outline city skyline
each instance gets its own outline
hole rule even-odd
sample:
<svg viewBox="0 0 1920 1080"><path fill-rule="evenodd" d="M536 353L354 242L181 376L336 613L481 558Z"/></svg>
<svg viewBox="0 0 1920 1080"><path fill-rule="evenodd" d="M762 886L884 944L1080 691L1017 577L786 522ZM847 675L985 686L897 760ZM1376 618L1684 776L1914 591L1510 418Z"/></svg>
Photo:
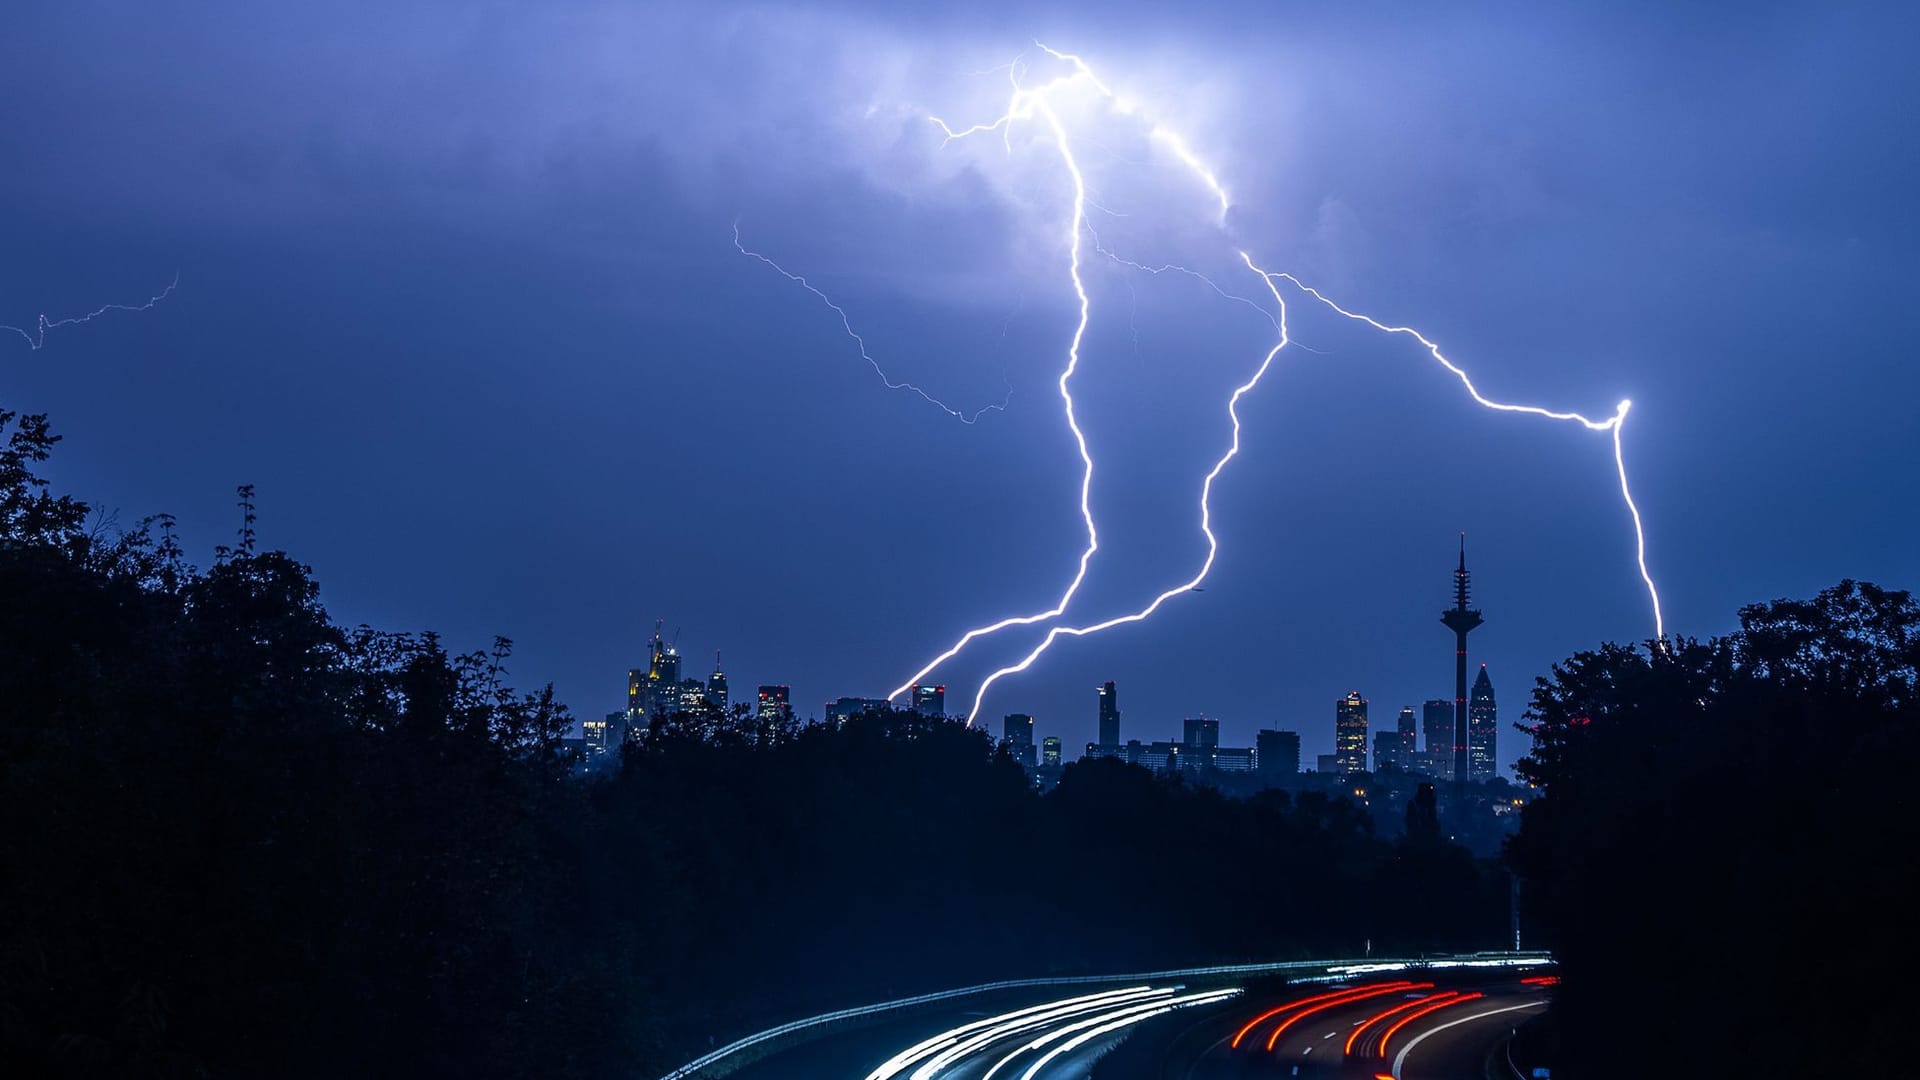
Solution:
<svg viewBox="0 0 1920 1080"><path fill-rule="evenodd" d="M9 821L0 921L0 1057L15 1075L961 1080L1879 1075L1906 1058L1905 1029L1855 1000L1901 958L1914 820L1906 787L1833 779L1906 743L1920 723L1920 365L1910 362L1919 192L1920 3L1375 4L792 0L356 5L93 1L17 12L0 83L0 499L0 809Z"/></svg>
<svg viewBox="0 0 1920 1080"><path fill-rule="evenodd" d="M1222 741L1222 717L1191 710L1181 713L1172 735L1160 740L1161 729L1124 727L1116 678L1097 685L1092 737L1080 741L1071 737L1079 722L1070 718L1048 727L1032 713L1005 713L1000 731L1005 738L1005 723L1023 717L1029 748L1036 730L1064 739L1064 746L1121 746L1130 741L1193 744L1202 730L1208 746L1254 746L1259 732L1278 730L1301 735L1298 751L1303 762L1341 756L1343 771L1361 771L1377 767L1380 734L1391 729L1400 740L1412 733L1413 741L1393 760L1398 768L1427 770L1440 779L1452 779L1461 760L1470 762L1467 775L1476 781L1508 773L1521 751L1511 748L1509 759L1500 760L1498 747L1518 748L1518 740L1500 738L1494 693L1486 663L1480 663L1470 699L1465 677L1466 654L1463 647L1455 656L1460 688L1458 700L1424 699L1418 719L1411 703L1397 707L1392 729L1369 725L1369 699L1356 689L1335 700L1335 722L1327 753L1317 750L1316 725L1304 718L1292 723L1255 721L1246 739L1239 738L1239 725L1226 728L1232 737ZM630 720L640 674L685 686L688 702L695 690L691 680L680 679L681 661L676 641L662 639L663 618L655 620L648 667L628 669ZM1455 636L1463 644L1468 631L1484 624L1480 612L1467 610L1469 582L1463 533L1456 567L1452 576L1454 605L1442 616L1450 631L1465 625ZM820 714L788 712L802 720L833 720L890 704L878 696L840 695L823 703ZM916 684L891 706L931 715L953 715L945 710L946 685ZM703 701L714 701L714 678L718 678L723 708L726 682L715 653L715 673L707 681ZM991 734L996 729L983 717L976 723ZM1351 738L1342 743L1339 732L1351 726ZM1436 733L1442 740L1442 751L1432 748Z"/></svg>
<svg viewBox="0 0 1920 1080"><path fill-rule="evenodd" d="M1113 679L1095 688L1092 710L1096 737L1078 744L1058 728L1045 728L1034 714L1009 712L991 723L981 719L972 725L999 739L1015 743L1017 759L1031 768L1039 763L1040 742L1093 749L1123 747L1130 743L1254 749L1266 736L1279 735L1292 739L1287 752L1300 767L1317 758L1338 758L1340 752L1314 753L1313 722L1257 727L1247 739L1223 737L1220 717L1185 715L1156 724L1155 718L1143 718L1130 725L1116 707L1119 682ZM1333 719L1318 726L1337 733L1350 714L1357 719L1353 745L1367 748L1355 758L1360 766L1341 771L1375 771L1388 764L1378 755L1380 737L1391 735L1402 741L1391 766L1402 771L1427 772L1439 779L1452 779L1453 759L1451 744L1452 702L1428 699L1429 718L1438 713L1446 725L1416 724L1414 706L1400 706L1389 729L1369 725L1369 701L1356 690L1333 700ZM760 684L754 705L742 704L756 719L771 715L799 722L841 722L863 711L892 708L963 721L963 717L935 712L930 706L944 694L945 687L928 687L923 706L846 694L824 703L818 716L793 710L789 685ZM1483 780L1512 771L1484 749L1501 743L1490 678L1483 663L1473 685L1473 704L1492 727L1476 723L1472 733L1470 779ZM632 707L602 719L582 718L581 734L588 744L604 747L615 722L631 725L636 717ZM697 679L663 684L675 690L672 699L689 708L696 704ZM725 698L715 699L710 676L700 703L725 710ZM678 652L665 646L666 672L677 671ZM1118 738L1110 740L1098 736L1109 717ZM1443 744L1439 752L1430 748L1437 729ZM629 669L629 686L634 686L633 674L644 669ZM1337 734L1327 738L1330 746L1337 745Z"/></svg>
<svg viewBox="0 0 1920 1080"><path fill-rule="evenodd" d="M1195 725L1205 725L1208 745L1253 747L1260 732L1277 730L1299 735L1302 761L1311 761L1321 753L1332 753L1336 715L1345 698L1330 699L1336 711L1321 717L1298 717L1272 723L1249 720L1243 725L1219 716L1195 715L1192 710L1153 717L1119 718L1120 746L1131 740L1185 742ZM1096 695L1081 718L1051 718L1013 711L989 720L982 718L973 725L997 737L1003 737L1005 720L1018 715L1025 718L1037 741L1039 735L1060 739L1065 746L1077 748L1101 743L1098 733L1104 700ZM864 709L884 707L924 712L903 701L888 703L882 698L840 694L818 706L816 711L794 707L785 696L777 700L787 716L801 722L824 722L842 718ZM1374 737L1384 729L1370 726L1366 734L1368 767L1374 765ZM1416 734L1416 754L1427 753L1425 727ZM1510 774L1511 759L1496 759L1496 773ZM584 730L603 723L587 713L580 714ZM1496 727L1496 746L1515 747L1518 740L1502 737ZM761 684L758 690L788 692L788 685ZM1397 714L1413 713L1413 704L1396 707ZM1325 728L1325 750L1315 749L1323 741L1315 735ZM1077 739L1073 732L1083 727L1091 736ZM1451 723L1452 702L1442 702ZM1360 704L1364 712L1369 703L1363 694ZM691 688L690 680L680 679L679 684ZM1117 691L1121 680L1108 680ZM1509 726L1517 717L1498 721ZM1440 767L1450 777L1450 764ZM1521 756L1522 750L1512 750L1512 757ZM1093 689L1098 696L1106 684ZM1479 678L1487 678L1483 664ZM757 714L757 705L748 707ZM963 719L946 713L950 719Z"/></svg>
<svg viewBox="0 0 1920 1080"><path fill-rule="evenodd" d="M162 303L12 345L10 407L51 412L68 438L59 476L129 521L167 511L193 558L233 540L232 485L255 483L264 545L299 537L343 621L437 630L456 648L513 637L515 677L546 683L585 717L617 707L610 676L639 662L650 616L674 612L689 658L724 645L732 682L789 681L804 713L839 695L883 696L957 630L1053 600L1082 546L1076 446L1061 430L1057 362L1079 314L1056 221L1068 192L1051 158L1009 183L1004 147L943 145L927 114L992 117L1007 88L990 70L1042 39L1084 51L1122 90L1137 91L1231 187L1226 230L1357 310L1422 329L1500 400L1549 401L1597 415L1634 399L1627 455L1672 629L1695 636L1729 630L1738 605L1833 579L1914 580L1916 430L1902 411L1920 372L1898 361L1909 151L1890 167L1881 113L1904 68L1840 60L1808 11L1756 29L1751 70L1806 72L1822 93L1745 77L1715 26L1635 11L1602 25L1565 10L1517 12L1498 40L1462 40L1449 13L1298 13L1260 23L1207 11L1172 32L1137 10L926 35L921 12L853 8L777 19L732 37L611 12L577 25L539 14L395 12L380 28L283 12L278 33L238 36L219 4L184 14L128 13L103 36L80 9L47 17L1 76L9 101L40 102L0 136L32 168L0 178L16 220L0 279L7 326L170 292ZM1295 302L1290 350L1240 406L1246 445L1212 493L1220 553L1203 592L1178 595L1149 623L1057 645L1033 672L998 684L984 715L1026 711L1083 743L1082 688L1119 678L1138 716L1218 715L1231 742L1272 721L1298 727L1320 751L1323 701L1358 686L1381 710L1452 694L1428 652L1435 547L1463 527L1474 536L1480 602L1500 616L1473 641L1515 716L1533 677L1576 650L1646 635L1647 611L1603 438L1561 424L1487 414L1413 343ZM1080 379L1103 547L1071 614L1092 621L1135 609L1142 584L1179 579L1204 552L1191 497L1229 435L1221 404L1274 338L1270 323L1179 275L1146 276L1102 257L1086 233L1091 321ZM1129 218L1092 220L1103 249L1154 266L1222 228L1199 211L1159 245L1128 231L1186 176L1148 145L1163 172L1098 201ZM747 238L835 298L884 370L980 417L969 426L880 383L831 310L732 246L736 221ZM1016 630L930 674L958 695L1036 643ZM626 103L679 93L726 119L786 108L778 125L697 124ZM470 39L429 84L360 78ZM1856 301L1807 313L1781 301L1812 279ZM626 62L656 39L683 43L659 65ZM826 45L833 62L798 64L793 41ZM388 123L328 122L345 100ZM579 57L531 78L524 56ZM1621 87L1636 107L1602 108Z"/></svg>

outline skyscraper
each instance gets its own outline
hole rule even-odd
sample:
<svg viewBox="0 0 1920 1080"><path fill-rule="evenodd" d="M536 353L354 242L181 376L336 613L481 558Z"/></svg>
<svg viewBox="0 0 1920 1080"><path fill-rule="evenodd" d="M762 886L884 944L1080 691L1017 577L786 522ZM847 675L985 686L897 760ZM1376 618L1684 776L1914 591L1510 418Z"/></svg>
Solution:
<svg viewBox="0 0 1920 1080"><path fill-rule="evenodd" d="M1469 774L1469 724L1467 694L1467 634L1484 622L1481 612L1468 607L1469 593L1469 575L1464 558L1464 533L1462 533L1458 567L1455 573L1455 606L1443 612L1440 620L1456 634L1456 686L1452 778L1465 779Z"/></svg>
<svg viewBox="0 0 1920 1080"><path fill-rule="evenodd" d="M628 724L634 730L645 730L655 713L680 711L680 658L672 646L664 643L661 631L661 621L657 619L655 630L649 641L649 658L646 668L629 668L628 673Z"/></svg>
<svg viewBox="0 0 1920 1080"><path fill-rule="evenodd" d="M756 717L763 731L773 727L784 727L792 718L789 687L785 685L760 685L757 690Z"/></svg>
<svg viewBox="0 0 1920 1080"><path fill-rule="evenodd" d="M658 712L672 713L682 709L680 656L673 645L664 642L661 632L661 622L657 619L655 631L650 642L650 656L646 679L641 696L639 722L644 724L649 717Z"/></svg>
<svg viewBox="0 0 1920 1080"><path fill-rule="evenodd" d="M627 712L630 720L643 723L651 711L648 703L647 668L630 668L627 673L628 683L628 697Z"/></svg>
<svg viewBox="0 0 1920 1080"><path fill-rule="evenodd" d="M1397 718L1398 754L1398 768L1410 770L1416 767L1417 743L1417 726L1415 710L1410 706L1401 708Z"/></svg>
<svg viewBox="0 0 1920 1080"><path fill-rule="evenodd" d="M1256 737L1256 756L1259 775L1269 783L1279 783L1300 773L1300 739L1297 732L1267 729L1258 731Z"/></svg>
<svg viewBox="0 0 1920 1080"><path fill-rule="evenodd" d="M1367 702L1356 690L1336 702L1335 758L1338 771L1345 773L1363 772L1367 770L1367 735L1368 731Z"/></svg>
<svg viewBox="0 0 1920 1080"><path fill-rule="evenodd" d="M913 711L929 716L936 717L944 716L944 685L926 686L915 683L910 690L910 700Z"/></svg>
<svg viewBox="0 0 1920 1080"><path fill-rule="evenodd" d="M1034 720L1031 715L1015 713L1003 717L1003 739L1009 746L1014 759L1030 769L1035 766Z"/></svg>
<svg viewBox="0 0 1920 1080"><path fill-rule="evenodd" d="M1062 739L1057 736L1049 736L1044 738L1042 742L1041 763L1043 768L1056 769L1062 766Z"/></svg>
<svg viewBox="0 0 1920 1080"><path fill-rule="evenodd" d="M1120 714L1117 704L1117 691L1114 681L1108 681L1099 688L1098 740L1096 744L1102 747L1116 748L1120 746Z"/></svg>
<svg viewBox="0 0 1920 1080"><path fill-rule="evenodd" d="M1425 743L1423 754L1427 768L1436 779L1451 779L1453 762L1452 741L1454 710L1452 702L1440 699L1429 699L1422 705L1422 727Z"/></svg>
<svg viewBox="0 0 1920 1080"><path fill-rule="evenodd" d="M848 720L872 712L884 712L891 707L885 699L876 699L844 696L824 705L824 720L837 728Z"/></svg>
<svg viewBox="0 0 1920 1080"><path fill-rule="evenodd" d="M708 699L707 686L701 680L694 678L686 678L679 681L677 697L673 699L676 703L668 705L666 711L696 714L709 714L713 711Z"/></svg>
<svg viewBox="0 0 1920 1080"><path fill-rule="evenodd" d="M1485 664L1482 664L1471 689L1468 707L1469 719L1469 779L1478 782L1489 781L1497 775L1497 727L1495 697Z"/></svg>
<svg viewBox="0 0 1920 1080"><path fill-rule="evenodd" d="M1407 766L1400 753L1401 742L1397 732L1385 729L1374 734L1374 772L1399 771Z"/></svg>
<svg viewBox="0 0 1920 1080"><path fill-rule="evenodd" d="M1197 749L1218 747L1219 743L1219 723L1218 719L1198 718L1184 718L1183 723L1183 744L1188 747Z"/></svg>
<svg viewBox="0 0 1920 1080"><path fill-rule="evenodd" d="M626 714L621 712L608 713L603 720L582 720L583 735L582 744L588 768L599 768L618 754L620 734L624 732L626 724Z"/></svg>
<svg viewBox="0 0 1920 1080"><path fill-rule="evenodd" d="M726 675L721 668L720 653L716 651L715 666L707 681L704 695L706 703L721 713L725 713L729 703L729 695Z"/></svg>

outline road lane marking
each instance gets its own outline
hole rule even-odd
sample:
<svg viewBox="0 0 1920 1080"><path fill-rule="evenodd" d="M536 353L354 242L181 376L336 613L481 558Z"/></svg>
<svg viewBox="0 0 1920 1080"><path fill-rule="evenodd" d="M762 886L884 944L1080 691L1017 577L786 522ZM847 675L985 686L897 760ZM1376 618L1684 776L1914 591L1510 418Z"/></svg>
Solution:
<svg viewBox="0 0 1920 1080"><path fill-rule="evenodd" d="M1401 1077L1404 1063L1410 1052L1428 1037L1446 1029L1494 1015L1527 1009L1544 1007L1548 1002L1539 1001L1485 1011L1439 1025L1424 1032L1410 1040L1394 1058L1391 1075L1397 1080Z"/></svg>
<svg viewBox="0 0 1920 1080"><path fill-rule="evenodd" d="M1227 1035L1212 1044L1195 1059L1188 1071L1186 1080L1194 1080L1194 1075L1201 1063L1209 1057L1222 1045L1228 1042L1232 1035Z"/></svg>

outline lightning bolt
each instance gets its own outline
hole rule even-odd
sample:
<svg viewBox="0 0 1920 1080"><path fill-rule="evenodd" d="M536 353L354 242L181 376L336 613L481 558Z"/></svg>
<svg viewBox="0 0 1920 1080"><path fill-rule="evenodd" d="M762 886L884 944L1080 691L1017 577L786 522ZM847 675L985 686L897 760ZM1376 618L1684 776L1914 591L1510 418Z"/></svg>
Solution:
<svg viewBox="0 0 1920 1080"><path fill-rule="evenodd" d="M1622 498L1633 522L1638 569L1651 601L1656 641L1664 641L1664 621L1658 591L1647 565L1644 523L1630 489L1621 434L1632 403L1623 399L1609 418L1597 421L1579 413L1493 400L1481 394L1465 370L1448 358L1436 344L1411 327L1390 325L1346 309L1288 273L1264 270L1245 249L1236 251L1247 271L1258 276L1278 309L1277 318L1262 305L1226 291L1198 271L1175 265L1149 266L1122 257L1101 246L1086 217L1088 205L1112 214L1089 199L1086 178L1073 152L1066 125L1049 100L1054 92L1079 83L1092 87L1120 115L1137 116L1137 107L1118 97L1081 57L1035 42L1036 48L1073 69L1032 89L1021 85L1027 67L1022 57L1004 66L1013 90L1004 113L990 121L958 129L937 117L930 117L948 142L998 132L1009 155L1012 151L1012 128L1022 121L1037 121L1049 133L1071 182L1073 197L1067 227L1069 276L1080 310L1057 385L1082 464L1079 507L1088 535L1074 574L1056 604L1043 611L1009 617L970 629L887 696L892 701L978 639L1012 627L1046 622L1062 617L1084 581L1090 561L1099 548L1099 534L1089 503L1095 464L1077 417L1071 387L1090 318L1091 303L1083 277L1083 236L1093 236L1095 252L1129 269L1152 274L1175 272L1199 278L1223 298L1258 309L1275 327L1279 338L1247 380L1235 388L1226 405L1233 434L1228 447L1205 476L1199 495L1200 527L1208 549L1197 571L1188 579L1162 591L1137 610L1085 625L1051 625L1043 639L1017 662L992 672L980 684L967 717L969 724L978 716L988 691L1003 677L1027 670L1061 638L1089 636L1122 625L1145 621L1169 600L1202 584L1212 569L1220 546L1212 528L1210 499L1215 482L1241 449L1241 423L1236 406L1256 387L1289 342L1286 301L1277 283L1282 281L1347 318L1363 322L1385 333L1411 336L1460 382L1474 401L1486 409L1578 424L1591 431L1610 434ZM1165 146L1207 192L1217 207L1216 223L1224 228L1232 203L1216 172L1198 157L1180 133L1143 117L1150 139Z"/></svg>
<svg viewBox="0 0 1920 1080"><path fill-rule="evenodd" d="M1024 67L1018 59L1007 68L1013 91L1006 111L992 122L957 130L936 116L928 118L944 132L947 142L998 130L1011 154L1011 128L1016 120L1040 117L1050 131L1072 183L1072 209L1067 229L1070 277L1078 305L1078 317L1067 348L1067 359L1056 384L1082 466L1079 506L1087 537L1074 574L1055 605L1043 611L1011 617L968 630L944 652L939 654L886 696L890 702L977 639L1014 626L1035 624L1061 616L1084 581L1090 561L1099 548L1098 529L1089 503L1095 464L1084 432L1078 422L1070 384L1080 362L1080 350L1090 320L1091 300L1081 273L1083 262L1083 237L1088 199L1085 177L1073 152L1065 126L1046 98L1052 90L1085 79L1110 98L1111 93L1079 58L1040 47L1075 66L1075 74L1058 77L1032 91L1022 87L1019 80Z"/></svg>
<svg viewBox="0 0 1920 1080"><path fill-rule="evenodd" d="M1290 274L1274 274L1341 315L1366 324L1385 333L1407 335L1419 342L1442 367L1455 376L1477 404L1494 411L1529 414L1553 420L1575 422L1592 431L1611 433L1616 470L1623 499L1632 521L1636 539L1636 559L1639 572L1649 595L1655 623L1655 641L1664 641L1664 621L1659 594L1647 565L1644 522L1630 490L1621 439L1621 431L1632 404L1630 399L1620 400L1613 415L1604 421L1596 421L1579 413L1557 411L1538 406L1494 401L1482 395L1467 373L1444 355L1438 345L1411 327L1386 325L1369 316L1349 311Z"/></svg>
<svg viewBox="0 0 1920 1080"><path fill-rule="evenodd" d="M968 715L969 725L979 712L988 691L1000 678L1026 670L1062 636L1083 637L1122 625L1146 620L1168 600L1201 584L1210 572L1218 553L1218 541L1211 528L1210 499L1214 483L1230 461L1240 453L1241 422L1236 409L1240 399L1256 387L1282 349L1289 343L1286 305L1268 273L1255 266L1245 251L1239 255L1249 270L1261 275L1279 307L1279 316L1276 323L1280 339L1268 352L1251 377L1234 390L1226 405L1233 433L1229 447L1205 476L1200 495L1200 528L1207 541L1207 553L1199 569L1191 578L1162 592L1138 610L1100 622L1078 627L1052 626L1040 643L1018 662L991 673L980 685Z"/></svg>
<svg viewBox="0 0 1920 1080"><path fill-rule="evenodd" d="M0 331L10 331L26 341L31 351L37 351L44 347L48 331L67 326L83 324L111 311L139 312L151 309L174 291L180 280L177 272L172 281L162 290L143 303L135 304L106 304L86 314L53 320L42 314L38 316L32 331L13 325L0 325Z"/></svg>
<svg viewBox="0 0 1920 1080"><path fill-rule="evenodd" d="M1007 398L998 403L985 406L971 413L955 408L913 383L893 380L870 353L865 339L853 327L845 310L804 276L790 272L770 257L746 247L741 238L739 224L736 220L733 225L733 244L740 253L764 264L814 295L837 316L846 335L855 342L861 357L866 360L888 389L909 391L965 424L973 424L987 412L1004 411L1011 394L1010 387Z"/></svg>
<svg viewBox="0 0 1920 1080"><path fill-rule="evenodd" d="M979 638L1013 627L1043 622L1062 616L1085 579L1091 558L1098 550L1098 530L1089 505L1094 466L1085 435L1078 423L1070 383L1080 361L1080 348L1090 319L1090 299L1081 275L1083 234L1093 234L1086 216L1087 186L1063 121L1048 100L1053 90L1083 81L1108 100L1116 100L1113 92L1081 57L1036 42L1036 47L1074 69L1032 90L1021 86L1022 63L1017 60L1007 68L1013 92L1005 112L992 121L957 130L939 117L930 118L949 141L998 131L1009 154L1013 123L1037 117L1043 120L1073 183L1074 195L1068 228L1069 272L1079 305L1079 317L1069 345L1067 362L1057 383L1066 418L1083 464L1079 508L1089 536L1073 577L1054 606L1044 611L1007 618L969 630L887 696L893 700ZM1219 545L1211 529L1210 497L1214 481L1240 449L1239 399L1256 386L1287 342L1285 302L1266 276L1261 278L1280 307L1278 320L1257 304L1226 292L1204 275L1180 266L1150 267L1125 259L1099 246L1096 234L1095 246L1099 253L1123 265L1149 273L1178 272L1197 277L1223 298L1255 307L1273 324L1280 337L1248 381L1235 389L1227 405L1234 433L1229 447L1203 481L1201 496L1201 528L1209 548L1199 572L1190 581L1163 592L1144 608L1105 622L1083 627L1056 627L1019 663L992 673L979 687L967 720L973 722L991 685L1004 676L1025 670L1061 636L1085 636L1122 623L1144 621L1169 598L1198 585L1211 570ZM1223 223L1231 202L1213 170L1201 163L1178 134L1156 124L1149 128L1150 137L1168 146L1214 198ZM1250 270L1254 265L1242 254Z"/></svg>

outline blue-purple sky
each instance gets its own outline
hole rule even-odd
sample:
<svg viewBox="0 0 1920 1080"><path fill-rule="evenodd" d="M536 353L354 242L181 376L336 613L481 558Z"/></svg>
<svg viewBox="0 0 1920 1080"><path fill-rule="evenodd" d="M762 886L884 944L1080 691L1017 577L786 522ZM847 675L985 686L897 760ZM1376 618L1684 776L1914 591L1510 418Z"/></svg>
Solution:
<svg viewBox="0 0 1920 1080"><path fill-rule="evenodd" d="M1039 129L944 147L928 113L970 124L1004 106L1007 63L1041 41L1085 55L1133 112L1068 102L1102 244L1140 263L1189 262L1258 297L1233 248L1437 340L1489 396L1605 416L1631 396L1625 449L1671 631L1719 633L1742 602L1811 592L1846 575L1911 587L1920 576L1920 374L1907 343L1916 290L1915 14L1905 5L1751 5L1313 4L1204 5L552 4L325 6L68 4L9 14L0 105L0 324L147 297L179 272L179 290L154 309L54 331L40 352L0 336L0 406L50 412L68 438L53 470L61 484L129 518L172 510L202 557L237 526L231 487L258 484L262 539L311 561L340 620L444 632L457 647L512 636L520 682L552 681L579 714L615 709L655 617L664 617L696 673L720 647L737 694L785 681L806 713L831 696L882 694L970 625L1050 606L1080 554L1079 464L1053 388L1077 317L1066 264L1067 177ZM1182 715L1218 716L1230 744L1272 725L1301 730L1307 755L1330 750L1334 698L1358 687L1381 719L1451 687L1451 640L1437 620L1463 529L1488 623L1472 640L1513 720L1535 676L1570 651L1652 630L1605 434L1480 409L1414 344L1340 319L1293 296L1290 347L1241 406L1243 446L1213 496L1221 553L1204 592L1176 596L1151 622L1056 646L1032 671L997 684L982 715L1026 710L1071 746L1093 737L1096 682L1118 679L1129 737L1175 738ZM1074 387L1093 454L1102 548L1070 615L1092 621L1131 610L1197 567L1196 486L1230 437L1223 404L1272 343L1264 318L1184 278L1135 273L1089 254L1090 322ZM736 218L746 241L833 294L887 370L969 410L1007 399L970 427L881 382L820 301L733 249ZM1035 641L1019 631L974 646L941 673L953 703ZM1150 124L1180 131L1232 195L1224 226Z"/></svg>

